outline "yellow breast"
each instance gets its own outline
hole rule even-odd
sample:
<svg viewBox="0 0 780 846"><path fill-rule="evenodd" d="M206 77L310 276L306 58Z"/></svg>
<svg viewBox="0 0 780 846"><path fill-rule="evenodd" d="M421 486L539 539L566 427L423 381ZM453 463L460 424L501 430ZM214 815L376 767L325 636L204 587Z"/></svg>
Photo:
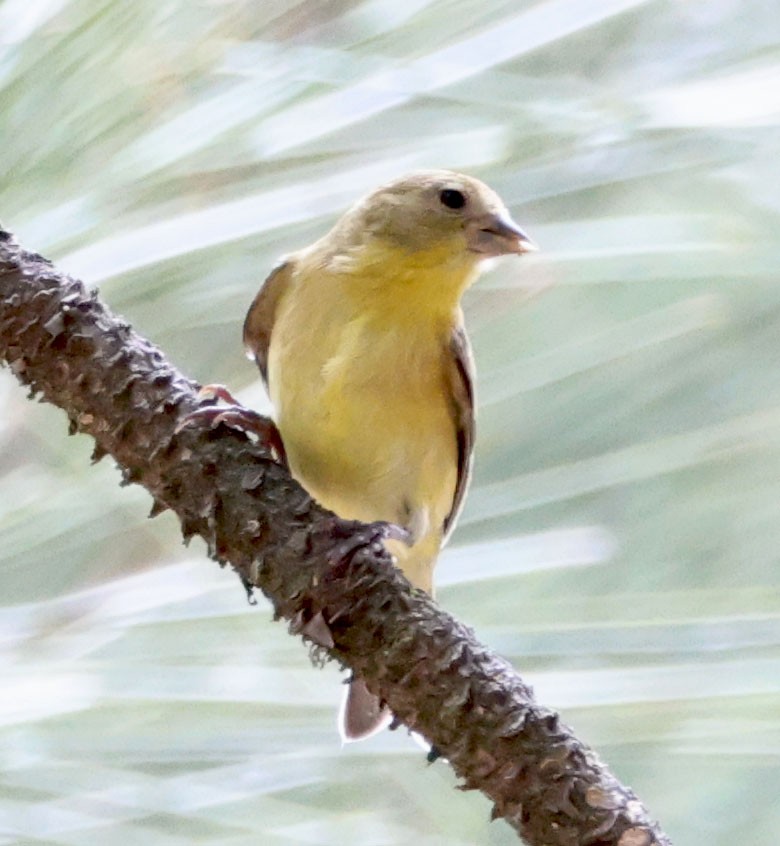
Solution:
<svg viewBox="0 0 780 846"><path fill-rule="evenodd" d="M412 266L401 272L391 256L367 262L370 272L331 272L320 263L311 268L302 261L290 290L277 311L269 353L269 384L292 473L320 503L343 517L365 521L384 520L404 526L412 532L415 542L411 549L393 549L411 582L428 591L432 589L431 573L441 541L443 523L452 506L457 479L457 445L447 373L450 333L458 314L457 300L467 280L431 278Z"/></svg>

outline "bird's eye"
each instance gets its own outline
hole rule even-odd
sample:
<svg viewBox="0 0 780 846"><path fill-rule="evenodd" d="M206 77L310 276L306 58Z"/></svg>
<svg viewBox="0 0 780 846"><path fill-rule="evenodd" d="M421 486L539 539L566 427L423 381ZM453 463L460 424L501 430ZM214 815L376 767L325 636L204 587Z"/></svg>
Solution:
<svg viewBox="0 0 780 846"><path fill-rule="evenodd" d="M443 189L440 193L439 197L442 204L451 209L462 209L466 203L466 197L461 191L454 189Z"/></svg>

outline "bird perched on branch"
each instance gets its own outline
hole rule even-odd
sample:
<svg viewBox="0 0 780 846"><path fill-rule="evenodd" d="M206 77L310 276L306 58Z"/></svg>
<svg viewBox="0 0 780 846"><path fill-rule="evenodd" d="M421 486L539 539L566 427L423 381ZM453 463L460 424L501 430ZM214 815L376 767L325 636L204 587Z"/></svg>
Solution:
<svg viewBox="0 0 780 846"><path fill-rule="evenodd" d="M451 171L437 170L416 172L381 186L348 210L329 233L315 243L286 257L272 272L251 305L243 326L247 352L257 363L275 408L277 423L291 473L317 501L343 518L395 524L405 531L408 542L388 541L399 567L414 586L432 594L434 562L458 515L468 483L474 439L473 363L459 302L485 258L534 251L534 244L512 220L500 197L480 181ZM358 677L350 683L339 719L343 739L358 740L375 732L389 721L389 712Z"/></svg>

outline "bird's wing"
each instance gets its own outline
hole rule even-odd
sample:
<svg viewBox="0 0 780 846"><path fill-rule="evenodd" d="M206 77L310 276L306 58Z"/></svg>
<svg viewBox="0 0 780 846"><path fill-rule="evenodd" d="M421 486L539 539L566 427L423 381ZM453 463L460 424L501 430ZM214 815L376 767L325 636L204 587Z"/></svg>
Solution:
<svg viewBox="0 0 780 846"><path fill-rule="evenodd" d="M453 529L463 505L466 490L470 479L473 449L475 441L475 412L473 379L474 365L470 344L463 326L459 324L454 328L450 341L447 371L453 402L452 410L456 431L458 454L458 474L452 507L444 523L444 536L442 544L446 543Z"/></svg>
<svg viewBox="0 0 780 846"><path fill-rule="evenodd" d="M243 340L248 356L256 361L264 382L268 388L268 354L273 327L279 302L289 286L292 276L293 262L288 259L277 264L268 276L252 303L247 313L243 328Z"/></svg>

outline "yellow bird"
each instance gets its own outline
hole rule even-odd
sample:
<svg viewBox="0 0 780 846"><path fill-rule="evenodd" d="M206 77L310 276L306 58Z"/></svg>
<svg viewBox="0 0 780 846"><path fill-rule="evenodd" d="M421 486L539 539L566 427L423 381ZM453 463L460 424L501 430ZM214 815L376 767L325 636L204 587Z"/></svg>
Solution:
<svg viewBox="0 0 780 846"><path fill-rule="evenodd" d="M256 361L270 395L291 473L317 501L343 518L394 523L409 532L409 544L388 541L402 571L415 587L433 593L433 569L441 546L453 529L468 483L474 439L473 365L459 301L486 258L532 251L535 245L513 221L497 194L480 181L448 170L415 172L379 187L348 210L329 233L308 247L286 257L272 272L249 308L243 329L248 355ZM340 714L340 733L346 741L370 736L389 722L389 712L358 678L350 683Z"/></svg>

